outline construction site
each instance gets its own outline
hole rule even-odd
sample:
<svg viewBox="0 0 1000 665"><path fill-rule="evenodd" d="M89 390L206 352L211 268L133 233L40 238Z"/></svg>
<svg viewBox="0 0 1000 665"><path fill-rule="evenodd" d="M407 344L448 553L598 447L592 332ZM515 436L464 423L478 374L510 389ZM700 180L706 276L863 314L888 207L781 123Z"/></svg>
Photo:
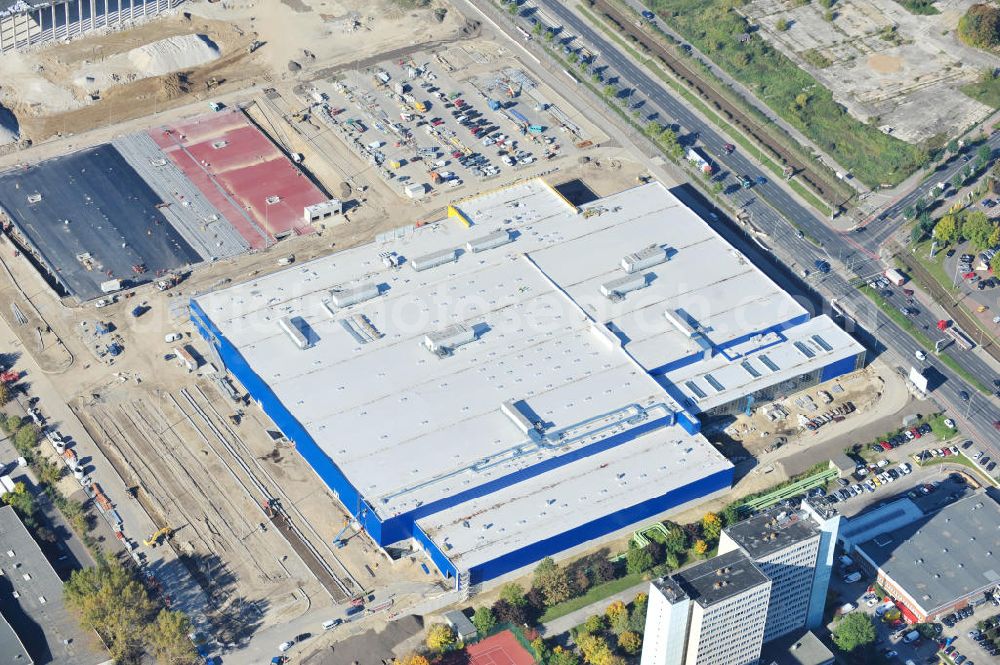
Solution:
<svg viewBox="0 0 1000 665"><path fill-rule="evenodd" d="M246 647L255 639L281 643L284 627L297 622L313 630L330 617L377 622L446 603L453 585L419 549L394 554L371 538L335 491L320 481L296 441L277 427L190 322L189 298L299 265L394 231L402 224L440 218L451 201L546 174L550 183L586 200L619 192L646 178L645 170L563 98L531 75L506 47L481 36L477 23L452 10L439 22L430 11L404 12L389 2L305 3L184 4L157 17L103 24L99 8L93 28L84 2L87 28L49 44L31 27L31 41L1 55L0 144L0 204L4 233L0 241L0 317L12 343L31 358L31 389L49 414L70 407L52 422L70 443L80 468L61 482L93 503L110 535L106 546L135 561L153 587L174 607L185 609L219 652ZM389 178L321 117L325 107L352 109L330 117L362 119L370 127L361 145L371 144L379 132L388 162L403 155L388 126L377 128L378 111L356 105L366 95L399 119L392 83L375 87L374 71L384 71L425 100L424 112L409 122L414 152L437 145L442 155ZM449 112L461 98L511 140L486 145ZM484 165L430 167L440 160L455 161L446 130L501 169L486 176ZM427 170L463 171L464 185L443 186ZM410 199L402 186L407 180L427 182L427 196ZM355 102L337 98L336 86L356 81ZM288 35L279 26L292 19L303 29L300 35ZM503 143L513 164L501 161ZM428 90L448 91L445 101Z"/></svg>

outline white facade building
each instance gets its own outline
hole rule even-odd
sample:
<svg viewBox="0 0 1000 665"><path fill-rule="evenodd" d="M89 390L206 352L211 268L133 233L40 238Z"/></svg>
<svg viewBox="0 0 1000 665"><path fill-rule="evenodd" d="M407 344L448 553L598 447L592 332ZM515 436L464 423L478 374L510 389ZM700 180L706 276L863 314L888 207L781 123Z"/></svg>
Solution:
<svg viewBox="0 0 1000 665"><path fill-rule="evenodd" d="M651 584L641 665L754 665L759 661L772 582L739 550L719 556Z"/></svg>

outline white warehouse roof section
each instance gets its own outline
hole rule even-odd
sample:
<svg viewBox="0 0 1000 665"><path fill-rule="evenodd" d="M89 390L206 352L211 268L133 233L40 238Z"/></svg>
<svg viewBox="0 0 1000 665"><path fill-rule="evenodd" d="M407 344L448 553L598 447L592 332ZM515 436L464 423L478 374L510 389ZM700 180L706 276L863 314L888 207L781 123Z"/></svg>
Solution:
<svg viewBox="0 0 1000 665"><path fill-rule="evenodd" d="M646 422L672 422L672 414L685 408L669 397L660 382L667 378L698 411L776 382L771 372L748 373L739 363L756 356L763 339L743 340L750 333L788 325L786 344L768 348L783 372L801 373L861 348L824 316L809 322L801 307L658 182L638 187L575 209L541 180L533 180L456 204L473 228L451 219L383 234L376 241L196 298L198 305L384 520L627 432ZM527 538L542 538L642 502L732 466L700 436L670 425L645 430L621 443L422 519L420 525L449 555L473 565ZM601 292L615 282L639 288L619 289L615 298ZM813 357L796 350L795 341L809 343ZM705 354L705 360L683 364L692 354ZM689 382L705 393L705 398L685 387Z"/></svg>

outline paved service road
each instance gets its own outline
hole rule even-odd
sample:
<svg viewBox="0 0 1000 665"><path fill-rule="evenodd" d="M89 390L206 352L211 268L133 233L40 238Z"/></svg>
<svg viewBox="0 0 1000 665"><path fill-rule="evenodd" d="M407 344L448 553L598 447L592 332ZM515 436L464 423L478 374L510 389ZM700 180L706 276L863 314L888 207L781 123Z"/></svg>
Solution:
<svg viewBox="0 0 1000 665"><path fill-rule="evenodd" d="M681 138L696 138L726 176L725 183L731 190L735 175L745 175L758 184L747 190L737 188L729 196L734 206L750 213L754 224L768 234L775 250L788 255L782 260L801 274L810 271L804 279L811 284L804 288L784 282L791 292L807 297L810 286L828 299L833 299L873 336L868 345L878 354L890 353L890 364L906 368L920 346L899 327L878 310L854 285L858 277L881 271L883 267L876 259L875 250L901 223L898 214L877 233L841 233L832 229L780 185L770 180L770 175L738 151L726 156L723 147L729 140L674 96L668 87L635 64L612 43L567 6L555 0L536 0L543 13L564 29L559 38L564 41L573 36L598 54L596 65L606 67L605 78L618 77L619 87L630 87L661 112L661 123L671 119L681 126ZM973 394L975 390L942 363L934 363L939 377L933 396L950 410L963 429L993 449L995 455L1000 449L993 422L1000 420L1000 410L993 398L977 397L969 405L959 397L962 392ZM955 353L964 368L988 386L1000 374L973 352ZM844 263L858 272L848 278L836 273L821 274L813 271L816 260ZM900 212L942 178L936 177L891 206L890 211ZM530 30L529 19L522 16L518 19L520 27ZM959 161L940 175L948 175L964 165ZM485 12L496 13L481 0L476 3ZM1000 137L992 137L991 145L1000 145Z"/></svg>

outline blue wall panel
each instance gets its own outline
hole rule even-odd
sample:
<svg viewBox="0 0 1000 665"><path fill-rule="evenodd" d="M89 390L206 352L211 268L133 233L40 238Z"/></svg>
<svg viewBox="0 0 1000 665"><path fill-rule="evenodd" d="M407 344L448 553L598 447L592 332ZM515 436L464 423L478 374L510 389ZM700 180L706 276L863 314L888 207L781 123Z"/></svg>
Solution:
<svg viewBox="0 0 1000 665"><path fill-rule="evenodd" d="M227 370L231 372L263 409L285 436L295 443L296 449L320 477L336 494L338 498L351 514L359 517L361 522L377 543L381 537L381 524L372 510L361 510L366 507L360 494L347 479L341 471L317 445L304 428L289 412L266 383L252 369L240 353L218 329L193 299L190 303L191 319L203 337L217 348Z"/></svg>
<svg viewBox="0 0 1000 665"><path fill-rule="evenodd" d="M472 584L483 582L500 576L535 562L547 556L553 555L644 520L693 500L699 499L714 492L731 487L735 469L729 468L711 475L647 501L602 517L552 537L536 542L474 567L470 572Z"/></svg>
<svg viewBox="0 0 1000 665"><path fill-rule="evenodd" d="M856 369L858 355L853 355L838 361L836 361L824 367L820 378L820 382L824 382L845 374L852 372Z"/></svg>

